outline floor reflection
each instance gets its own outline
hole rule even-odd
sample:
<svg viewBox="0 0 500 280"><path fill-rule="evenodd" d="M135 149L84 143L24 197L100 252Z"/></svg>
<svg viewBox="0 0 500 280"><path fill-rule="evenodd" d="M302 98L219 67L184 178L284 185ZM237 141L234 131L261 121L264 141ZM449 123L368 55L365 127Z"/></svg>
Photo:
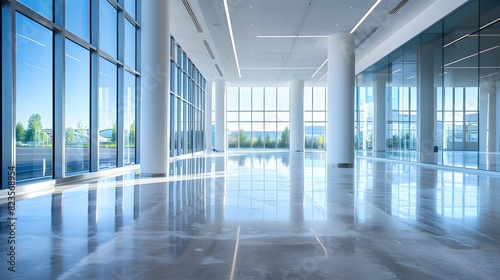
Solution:
<svg viewBox="0 0 500 280"><path fill-rule="evenodd" d="M303 153L233 151L226 154L213 153L206 157L195 157L170 163L169 178L143 178L136 173L68 186L60 186L53 192L18 201L16 216L18 223L16 231L17 273L1 274L3 279L328 279L334 278L363 279L412 278L418 279L453 278L494 279L500 272L500 225L496 222L500 216L500 180L498 176L427 168L398 162L380 161L358 158L353 169L327 167L324 151ZM9 233L7 229L8 207L0 203L0 238L6 241ZM0 242L0 252L7 252L7 242Z"/></svg>

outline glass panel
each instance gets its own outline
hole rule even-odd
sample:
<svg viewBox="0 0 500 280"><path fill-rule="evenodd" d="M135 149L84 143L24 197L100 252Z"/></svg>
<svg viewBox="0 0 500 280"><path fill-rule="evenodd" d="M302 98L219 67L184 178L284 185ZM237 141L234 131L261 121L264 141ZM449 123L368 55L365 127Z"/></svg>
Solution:
<svg viewBox="0 0 500 280"><path fill-rule="evenodd" d="M135 76L129 72L125 71L124 82L123 110L124 114L124 125L123 129L124 143L125 148L124 151L124 161L123 161L125 165L135 163L135 145L136 133L135 135L136 127L135 123L136 109L136 85Z"/></svg>
<svg viewBox="0 0 500 280"><path fill-rule="evenodd" d="M117 113L117 67L106 59L100 58L98 105L99 116L98 114L99 146L99 169L108 168L116 166L116 161Z"/></svg>
<svg viewBox="0 0 500 280"><path fill-rule="evenodd" d="M277 101L278 103L278 110L290 111L289 110L289 90L288 88L280 87L278 89Z"/></svg>
<svg viewBox="0 0 500 280"><path fill-rule="evenodd" d="M463 98L464 100L463 88L455 88L455 97L454 102L455 100L455 105L454 109L457 110L461 111L464 109Z"/></svg>
<svg viewBox="0 0 500 280"><path fill-rule="evenodd" d="M66 40L65 51L66 49L65 70L65 152L66 173L68 174L76 172L89 171L89 157L90 135L89 131L90 125L90 52L69 40Z"/></svg>
<svg viewBox="0 0 500 280"><path fill-rule="evenodd" d="M238 88L230 87L228 87L227 90L227 111L238 111L239 109L239 104L238 106L239 101L238 94ZM215 94L212 95L215 96Z"/></svg>
<svg viewBox="0 0 500 280"><path fill-rule="evenodd" d="M322 111L326 110L326 96L325 92L326 88L322 87L315 87L313 90L313 109L316 111L320 110Z"/></svg>
<svg viewBox="0 0 500 280"><path fill-rule="evenodd" d="M277 134L276 129L277 131L277 127L276 122L266 122L265 125L265 147L268 148L272 148L272 149L276 148Z"/></svg>
<svg viewBox="0 0 500 280"><path fill-rule="evenodd" d="M252 121L251 116L251 112L240 112L240 121Z"/></svg>
<svg viewBox="0 0 500 280"><path fill-rule="evenodd" d="M289 148L289 138L290 134L289 130L288 123L278 123L277 131L278 135L277 145L278 148Z"/></svg>
<svg viewBox="0 0 500 280"><path fill-rule="evenodd" d="M228 137L227 135L228 147L231 148L237 148L238 146L238 133L239 129L238 126L238 122L227 122L226 127L227 125Z"/></svg>
<svg viewBox="0 0 500 280"><path fill-rule="evenodd" d="M264 110L264 95L263 88L259 87L255 87L253 88L252 89L252 110L257 111L255 110L260 111Z"/></svg>
<svg viewBox="0 0 500 280"><path fill-rule="evenodd" d="M252 102L251 101L251 88L249 87L241 87L240 90L240 110L243 111L250 111L251 109Z"/></svg>
<svg viewBox="0 0 500 280"><path fill-rule="evenodd" d="M246 148L250 147L251 143L251 122L240 122L239 127L240 125L238 135L240 148Z"/></svg>
<svg viewBox="0 0 500 280"><path fill-rule="evenodd" d="M258 121L259 122L264 121L264 113L262 112L253 112L252 115L252 121L254 122Z"/></svg>
<svg viewBox="0 0 500 280"><path fill-rule="evenodd" d="M136 0L125 0L125 9L132 17L136 18Z"/></svg>
<svg viewBox="0 0 500 280"><path fill-rule="evenodd" d="M234 121L238 121L238 112L227 112L227 121L230 122Z"/></svg>
<svg viewBox="0 0 500 280"><path fill-rule="evenodd" d="M276 110L276 88L274 87L266 87L265 90L265 110L267 111L272 110Z"/></svg>
<svg viewBox="0 0 500 280"><path fill-rule="evenodd" d="M53 19L53 1L51 0L44 1L36 0L19 0L17 1L24 4L36 12L47 18L51 20Z"/></svg>
<svg viewBox="0 0 500 280"><path fill-rule="evenodd" d="M127 20L126 19L125 28L125 53L124 60L125 64L126 64L134 69L136 68L136 46L135 48L136 40L135 31L136 31L135 27Z"/></svg>
<svg viewBox="0 0 500 280"><path fill-rule="evenodd" d="M288 122L289 120L289 111L285 112L279 112L277 113L278 119L278 121L284 122Z"/></svg>
<svg viewBox="0 0 500 280"><path fill-rule="evenodd" d="M53 114L52 97L53 88L52 81L53 76L52 57L52 32L22 15L16 14L16 28L17 32L16 43L16 145L17 179L22 180L52 176L52 118Z"/></svg>
<svg viewBox="0 0 500 280"><path fill-rule="evenodd" d="M100 0L100 25L99 36L100 48L107 53L113 57L117 57L117 12L115 8L106 0Z"/></svg>
<svg viewBox="0 0 500 280"><path fill-rule="evenodd" d="M81 38L88 42L90 41L90 0L66 0L65 9L65 19L66 29Z"/></svg>
<svg viewBox="0 0 500 280"><path fill-rule="evenodd" d="M313 108L312 102L313 102L312 88L310 87L305 87L304 90L304 110L307 111L311 111Z"/></svg>
<svg viewBox="0 0 500 280"><path fill-rule="evenodd" d="M266 110L265 115L265 121L276 121L277 119L276 111L272 112L267 112Z"/></svg>
<svg viewBox="0 0 500 280"><path fill-rule="evenodd" d="M466 98L465 96L466 102L465 110L470 111L477 111L478 109L478 97L477 88L473 87L467 87L466 90Z"/></svg>
<svg viewBox="0 0 500 280"><path fill-rule="evenodd" d="M251 137L252 141L252 147L255 148L263 148L264 146L264 142L265 138L264 133L264 123L262 122L253 122L252 125L252 133Z"/></svg>

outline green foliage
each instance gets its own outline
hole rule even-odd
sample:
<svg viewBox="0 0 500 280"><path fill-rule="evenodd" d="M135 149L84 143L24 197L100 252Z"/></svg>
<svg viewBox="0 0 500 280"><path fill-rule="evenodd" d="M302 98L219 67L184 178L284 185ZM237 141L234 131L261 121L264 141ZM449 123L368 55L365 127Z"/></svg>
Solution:
<svg viewBox="0 0 500 280"><path fill-rule="evenodd" d="M43 130L42 119L40 115L41 114L35 113L30 116L30 117L28 121L28 125L27 127L25 139L26 141L30 141L41 142L43 138Z"/></svg>
<svg viewBox="0 0 500 280"><path fill-rule="evenodd" d="M236 132L231 132L231 133L228 137L228 147L231 148L237 148L238 146L238 133Z"/></svg>
<svg viewBox="0 0 500 280"><path fill-rule="evenodd" d="M112 143L116 143L117 137L117 126L115 122L112 127L112 132L111 141Z"/></svg>
<svg viewBox="0 0 500 280"><path fill-rule="evenodd" d="M75 142L76 140L75 132L73 128L69 127L68 129L67 127L65 134L65 138L66 142L72 143L70 142Z"/></svg>
<svg viewBox="0 0 500 280"><path fill-rule="evenodd" d="M130 125L129 130L129 136L128 134L129 140L129 145L130 143L131 147L134 147L135 145L135 134L136 136L135 122L134 122Z"/></svg>
<svg viewBox="0 0 500 280"><path fill-rule="evenodd" d="M258 138L255 142L254 140L253 147L256 148L263 148L264 146L264 142L261 135L260 134Z"/></svg>
<svg viewBox="0 0 500 280"><path fill-rule="evenodd" d="M23 124L20 122L19 121L16 125L16 142L21 142L21 143L25 142L26 133L26 129L25 129Z"/></svg>
<svg viewBox="0 0 500 280"><path fill-rule="evenodd" d="M265 148L269 148L273 149L276 148L276 141L272 140L269 134L267 136L266 134L265 143Z"/></svg>
<svg viewBox="0 0 500 280"><path fill-rule="evenodd" d="M249 140L244 130L242 129L241 128L238 132L239 144L240 147L250 147L250 138Z"/></svg>
<svg viewBox="0 0 500 280"><path fill-rule="evenodd" d="M278 141L278 148L289 148L289 136L290 134L289 129L288 127L284 127L286 128L281 132L280 137L280 138Z"/></svg>

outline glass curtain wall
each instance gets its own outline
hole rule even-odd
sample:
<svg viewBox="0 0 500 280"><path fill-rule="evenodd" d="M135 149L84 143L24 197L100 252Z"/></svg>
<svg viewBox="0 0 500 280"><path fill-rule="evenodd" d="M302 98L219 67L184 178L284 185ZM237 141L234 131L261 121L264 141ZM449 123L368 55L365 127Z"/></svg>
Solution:
<svg viewBox="0 0 500 280"><path fill-rule="evenodd" d="M173 157L199 152L205 149L205 103L207 82L196 67L191 61L178 43L171 36L170 52L171 50L171 65L170 96L171 100L170 117L170 156Z"/></svg>
<svg viewBox="0 0 500 280"><path fill-rule="evenodd" d="M326 87L304 87L304 105L305 139L305 149L319 149L323 150L327 147L325 146L326 124L326 106L327 102L326 97Z"/></svg>
<svg viewBox="0 0 500 280"><path fill-rule="evenodd" d="M2 155L2 170L15 161L18 182L36 179L62 178L76 174L135 163L135 124L138 116L136 102L138 98L136 88L140 74L137 70L138 60L137 53L139 25L137 18L137 0L85 0L45 1L19 0L2 3L2 33L16 34L12 41L2 42L3 50L14 49L11 58L9 51L2 54L2 69L2 83L8 86L2 87L2 96L6 96L5 100L12 100L11 107L5 103L2 124L3 131L15 131L13 144L3 141L3 150L9 150L10 145L14 145L14 158L8 155ZM15 69L15 73L9 74L10 69Z"/></svg>
<svg viewBox="0 0 500 280"><path fill-rule="evenodd" d="M228 148L289 148L289 89L286 87L227 87L227 105L226 116Z"/></svg>
<svg viewBox="0 0 500 280"><path fill-rule="evenodd" d="M446 17L357 76L356 121L357 148L359 154L365 147L360 143L370 139L371 107L376 108L379 104L370 100L370 92L375 90L375 76L382 70L387 76L385 110L385 119L380 120L385 126L385 152L376 156L412 161L418 160L418 145L430 145L418 141L418 112L426 112L426 106L434 108L434 123L420 123L421 127L430 125L434 127L434 137L433 141L436 163L446 165L500 171L498 154L500 138L497 127L497 93L500 86L498 71L500 62L498 58L500 54L499 27L500 2L491 0L478 1L474 0L469 2ZM426 99L424 95L430 92L435 98Z"/></svg>

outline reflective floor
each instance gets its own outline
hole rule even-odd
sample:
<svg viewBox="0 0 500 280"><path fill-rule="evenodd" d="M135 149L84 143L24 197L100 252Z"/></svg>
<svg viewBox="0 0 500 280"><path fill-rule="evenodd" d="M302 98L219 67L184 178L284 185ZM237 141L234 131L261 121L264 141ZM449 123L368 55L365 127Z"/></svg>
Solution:
<svg viewBox="0 0 500 280"><path fill-rule="evenodd" d="M15 250L15 272L8 271L9 246L8 205L0 204L0 279L407 279L500 279L500 176L488 177L478 172L469 174L392 162L357 159L354 169L326 168L324 152L308 152L303 155L291 155L287 152L232 152L226 154L211 154L207 157L193 158L172 163L170 178L141 178L137 173L76 185L57 187L54 192L18 200L16 207Z"/></svg>
<svg viewBox="0 0 500 280"><path fill-rule="evenodd" d="M439 150L436 155L436 164L444 166L493 171L500 171L500 152L461 151ZM404 161L417 162L417 154L416 150L389 151L387 152L374 152L371 150L356 150L356 155L362 157L375 157L381 159L388 159Z"/></svg>

